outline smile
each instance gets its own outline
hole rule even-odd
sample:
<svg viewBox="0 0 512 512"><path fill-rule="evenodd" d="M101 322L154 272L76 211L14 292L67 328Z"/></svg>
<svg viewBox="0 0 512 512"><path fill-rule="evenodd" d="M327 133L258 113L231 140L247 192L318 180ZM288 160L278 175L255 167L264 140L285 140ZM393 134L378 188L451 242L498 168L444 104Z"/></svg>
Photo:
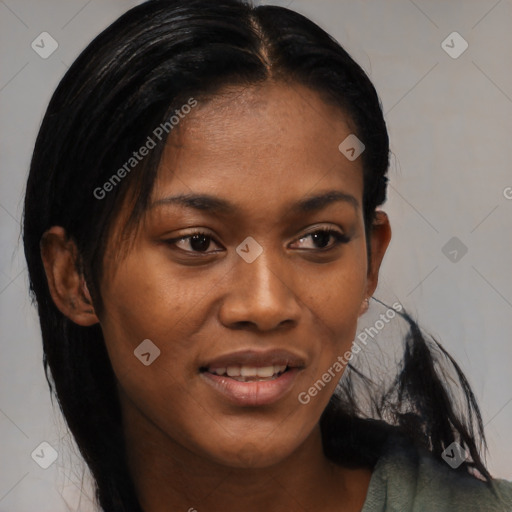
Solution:
<svg viewBox="0 0 512 512"><path fill-rule="evenodd" d="M287 396L293 387L298 374L305 368L305 362L303 358L287 351L278 350L263 352L250 350L225 355L203 365L199 369L199 374L221 400L226 400L232 404L240 406L261 406L275 403Z"/></svg>

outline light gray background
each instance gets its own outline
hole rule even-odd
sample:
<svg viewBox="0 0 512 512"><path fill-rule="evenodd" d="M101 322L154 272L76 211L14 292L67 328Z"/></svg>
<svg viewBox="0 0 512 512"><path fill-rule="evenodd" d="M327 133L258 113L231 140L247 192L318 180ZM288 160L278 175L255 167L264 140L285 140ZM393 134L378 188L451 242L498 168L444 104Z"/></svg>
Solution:
<svg viewBox="0 0 512 512"><path fill-rule="evenodd" d="M480 402L490 446L489 466L492 474L512 480L512 338L512 178L511 138L512 130L512 33L510 29L512 5L509 0L474 0L314 1L268 2L288 6L312 18L340 41L371 77L382 100L393 150L388 201L383 208L389 214L394 235L383 265L376 297L389 301L400 300L456 358L467 375ZM1 137L0 210L1 241L0 260L0 316L2 356L0 360L0 512L90 510L87 477L81 494L82 469L57 408L53 412L43 371L38 317L28 301L26 267L19 237L23 192L34 141L50 96L72 61L89 41L123 12L140 2L123 0L0 0L1 75L0 80ZM56 462L44 471L31 459L31 452L44 440L60 452ZM31 49L31 43L42 31L50 32L60 46L48 59L42 59ZM459 58L452 59L440 45L451 32L458 31L470 46ZM453 236L468 248L468 253L455 263L441 251ZM372 305L366 321L371 324Z"/></svg>

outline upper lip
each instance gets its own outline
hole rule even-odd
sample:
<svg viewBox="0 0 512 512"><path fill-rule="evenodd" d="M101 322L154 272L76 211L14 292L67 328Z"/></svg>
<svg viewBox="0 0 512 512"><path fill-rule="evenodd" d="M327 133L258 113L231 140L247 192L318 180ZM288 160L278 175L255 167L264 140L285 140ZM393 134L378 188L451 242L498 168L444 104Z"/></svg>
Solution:
<svg viewBox="0 0 512 512"><path fill-rule="evenodd" d="M225 368L229 366L240 366L263 367L274 365L285 365L288 367L294 367L301 368L305 366L305 359L289 351L281 349L276 349L267 351L255 350L247 350L239 351L223 355L205 363L199 369L206 370L213 368Z"/></svg>

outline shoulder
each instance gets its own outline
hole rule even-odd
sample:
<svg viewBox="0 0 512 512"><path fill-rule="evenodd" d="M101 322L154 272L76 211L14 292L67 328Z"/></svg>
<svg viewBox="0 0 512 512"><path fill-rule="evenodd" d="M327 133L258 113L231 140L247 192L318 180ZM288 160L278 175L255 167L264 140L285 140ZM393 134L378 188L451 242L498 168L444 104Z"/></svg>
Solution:
<svg viewBox="0 0 512 512"><path fill-rule="evenodd" d="M512 482L496 479L489 484L470 475L466 472L453 469L447 464L436 459L427 451L414 446L398 436L390 436L382 453L374 469L367 496L362 512L483 512L512 512Z"/></svg>

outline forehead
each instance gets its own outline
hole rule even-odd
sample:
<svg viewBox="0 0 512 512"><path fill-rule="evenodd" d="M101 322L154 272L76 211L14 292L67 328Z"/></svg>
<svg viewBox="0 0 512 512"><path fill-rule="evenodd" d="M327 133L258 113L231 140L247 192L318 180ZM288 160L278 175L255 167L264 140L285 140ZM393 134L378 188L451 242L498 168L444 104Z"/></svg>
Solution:
<svg viewBox="0 0 512 512"><path fill-rule="evenodd" d="M343 216L356 214L362 224L363 171L361 158L350 161L337 148L347 136L355 132L352 122L341 110L323 101L318 94L301 85L268 82L260 86L224 88L222 92L206 100L197 98L198 104L174 125L166 141L146 214L168 216L171 211L177 213L185 203L165 200L179 196L208 196L229 204L225 218L230 222L252 230L286 223L291 219L319 211L325 204L333 204ZM124 201L120 212L113 224L111 232L122 237L108 241L115 254L123 255L118 250L128 239L135 241L136 237L123 238L123 227L134 209L137 191L133 190L133 196ZM199 210L208 215L218 215L210 201L199 200L203 205ZM340 196L352 196L353 200L331 200ZM197 208L180 211L197 212ZM314 197L325 196L320 201ZM158 203L167 205L154 207Z"/></svg>
<svg viewBox="0 0 512 512"><path fill-rule="evenodd" d="M361 199L363 179L361 158L350 162L338 149L339 144L354 131L351 120L338 108L327 103L316 93L302 85L277 82L267 82L259 86L225 88L222 93L206 101L198 100L198 105L171 131L162 158L153 192L153 202L172 193L209 193L231 198L234 203L260 203L263 198L266 205L282 203L320 189L335 188L352 194Z"/></svg>

